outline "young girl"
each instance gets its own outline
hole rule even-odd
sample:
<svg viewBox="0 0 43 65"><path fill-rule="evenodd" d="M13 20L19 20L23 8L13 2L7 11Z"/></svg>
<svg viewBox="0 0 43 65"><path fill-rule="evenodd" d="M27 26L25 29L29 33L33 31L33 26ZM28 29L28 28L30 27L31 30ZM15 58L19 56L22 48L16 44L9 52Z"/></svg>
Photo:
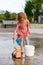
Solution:
<svg viewBox="0 0 43 65"><path fill-rule="evenodd" d="M26 45L30 44L28 42L28 37L30 33L30 29L29 20L27 18L26 14L22 12L18 13L18 20L16 28L14 31L14 38L13 36L14 40L17 32L17 35L20 39L21 53L23 53L23 42L24 38L26 41Z"/></svg>

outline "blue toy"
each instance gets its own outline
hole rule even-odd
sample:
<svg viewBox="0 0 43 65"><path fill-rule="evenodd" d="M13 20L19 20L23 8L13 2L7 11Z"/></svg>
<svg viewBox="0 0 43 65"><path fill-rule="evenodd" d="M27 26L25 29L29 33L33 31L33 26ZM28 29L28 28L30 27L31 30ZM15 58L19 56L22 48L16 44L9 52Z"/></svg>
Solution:
<svg viewBox="0 0 43 65"><path fill-rule="evenodd" d="M14 41L13 39L13 48L16 50L12 52L12 56L17 58L21 58L21 51L20 42L20 38L17 37ZM23 40L23 46L27 43L25 42L27 41ZM28 43L30 43L30 39L28 37Z"/></svg>
<svg viewBox="0 0 43 65"><path fill-rule="evenodd" d="M17 43L19 46L20 44L20 38L17 37L15 41L14 39L13 42L15 45ZM25 39L23 42L23 45L27 44L26 43ZM28 43L30 43L30 39L28 37Z"/></svg>

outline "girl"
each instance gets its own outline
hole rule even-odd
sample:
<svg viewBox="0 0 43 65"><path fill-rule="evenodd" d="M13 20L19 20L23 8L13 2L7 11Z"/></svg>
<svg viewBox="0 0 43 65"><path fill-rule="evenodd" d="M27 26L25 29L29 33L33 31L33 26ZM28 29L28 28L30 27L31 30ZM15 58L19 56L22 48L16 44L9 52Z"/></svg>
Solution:
<svg viewBox="0 0 43 65"><path fill-rule="evenodd" d="M23 42L24 38L26 41L26 45L30 44L28 42L28 37L30 33L30 29L29 20L27 18L26 14L22 12L18 13L18 20L16 28L14 31L14 37L13 37L15 40L16 34L17 31L17 35L20 39L21 52L22 54L23 52Z"/></svg>

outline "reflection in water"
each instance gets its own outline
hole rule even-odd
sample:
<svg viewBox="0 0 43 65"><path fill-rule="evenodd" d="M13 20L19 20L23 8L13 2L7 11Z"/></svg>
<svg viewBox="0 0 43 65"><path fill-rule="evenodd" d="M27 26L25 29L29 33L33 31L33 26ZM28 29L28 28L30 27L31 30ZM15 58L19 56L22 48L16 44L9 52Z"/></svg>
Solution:
<svg viewBox="0 0 43 65"><path fill-rule="evenodd" d="M34 65L34 58L32 57L25 57L25 61L24 65Z"/></svg>
<svg viewBox="0 0 43 65"><path fill-rule="evenodd" d="M21 65L22 63L22 59L18 59L12 58L12 59L14 63L14 65Z"/></svg>
<svg viewBox="0 0 43 65"><path fill-rule="evenodd" d="M30 44L34 45L35 47L35 56L33 57L27 57L20 59L13 59L14 63L14 65L43 65L43 39L39 38L41 39L37 38L32 38L30 42ZM32 44L32 42L33 42L33 43Z"/></svg>
<svg viewBox="0 0 43 65"><path fill-rule="evenodd" d="M10 57L12 52L14 49L12 48L13 46L13 41L10 39L5 38L1 38L0 41L1 42L0 45L0 65L43 65L43 38L31 38L30 40L30 44L35 46L35 56L33 57L27 57L20 59L8 58Z"/></svg>
<svg viewBox="0 0 43 65"><path fill-rule="evenodd" d="M12 58L14 62L14 65L33 65L34 63L34 57L24 57L26 58L18 59Z"/></svg>

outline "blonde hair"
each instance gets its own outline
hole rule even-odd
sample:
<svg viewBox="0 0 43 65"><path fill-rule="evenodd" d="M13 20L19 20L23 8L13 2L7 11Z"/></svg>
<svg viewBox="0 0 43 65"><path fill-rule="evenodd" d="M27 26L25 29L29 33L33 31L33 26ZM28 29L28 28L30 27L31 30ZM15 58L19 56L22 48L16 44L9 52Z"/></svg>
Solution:
<svg viewBox="0 0 43 65"><path fill-rule="evenodd" d="M25 13L21 12L19 14L18 12L18 17L17 18L19 22L23 17L23 19L27 19L27 17Z"/></svg>

